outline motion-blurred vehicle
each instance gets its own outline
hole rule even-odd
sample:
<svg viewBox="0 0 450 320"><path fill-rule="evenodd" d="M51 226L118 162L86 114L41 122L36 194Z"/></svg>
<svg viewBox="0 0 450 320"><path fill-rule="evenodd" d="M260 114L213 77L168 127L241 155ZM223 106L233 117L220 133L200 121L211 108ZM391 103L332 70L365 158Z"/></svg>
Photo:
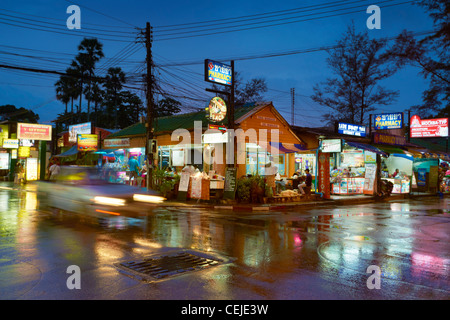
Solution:
<svg viewBox="0 0 450 320"><path fill-rule="evenodd" d="M53 208L61 209L65 211L88 214L97 216L105 215L137 217L146 215L151 209L156 207L167 199L152 190L148 191L144 189L126 184L111 182L110 173L98 169L94 167L66 166L61 166L61 170L55 181L41 181L37 182L38 190L43 205Z"/></svg>

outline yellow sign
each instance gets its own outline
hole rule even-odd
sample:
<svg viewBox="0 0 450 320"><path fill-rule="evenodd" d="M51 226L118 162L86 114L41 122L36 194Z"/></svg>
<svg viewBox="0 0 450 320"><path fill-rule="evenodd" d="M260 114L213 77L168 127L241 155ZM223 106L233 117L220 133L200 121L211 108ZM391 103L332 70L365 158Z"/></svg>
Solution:
<svg viewBox="0 0 450 320"><path fill-rule="evenodd" d="M30 147L26 147L20 146L18 150L18 154L19 158L26 158L30 157L31 153L30 155L31 148Z"/></svg>
<svg viewBox="0 0 450 320"><path fill-rule="evenodd" d="M98 136L95 134L78 134L77 144L78 146L77 147L78 151L97 151L98 147Z"/></svg>

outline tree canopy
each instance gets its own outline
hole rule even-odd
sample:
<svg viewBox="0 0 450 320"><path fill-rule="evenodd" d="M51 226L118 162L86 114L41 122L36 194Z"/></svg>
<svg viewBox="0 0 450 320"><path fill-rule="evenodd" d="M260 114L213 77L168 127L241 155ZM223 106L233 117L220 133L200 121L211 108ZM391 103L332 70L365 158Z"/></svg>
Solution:
<svg viewBox="0 0 450 320"><path fill-rule="evenodd" d="M7 104L9 105L4 105L0 106L0 119L5 120L21 122L28 123L37 123L39 120L39 115L33 112L33 111L22 107L18 108L16 106Z"/></svg>
<svg viewBox="0 0 450 320"><path fill-rule="evenodd" d="M375 110L376 106L387 105L393 102L398 95L397 91L388 89L380 85L381 81L391 76L397 70L389 66L391 63L385 55L386 41L369 38L367 31L358 33L353 25L346 30L334 49L329 50L329 56L326 62L335 76L313 87L314 92L312 99L316 102L329 108L330 112L325 117L329 124L340 121L358 124L363 124L370 112Z"/></svg>

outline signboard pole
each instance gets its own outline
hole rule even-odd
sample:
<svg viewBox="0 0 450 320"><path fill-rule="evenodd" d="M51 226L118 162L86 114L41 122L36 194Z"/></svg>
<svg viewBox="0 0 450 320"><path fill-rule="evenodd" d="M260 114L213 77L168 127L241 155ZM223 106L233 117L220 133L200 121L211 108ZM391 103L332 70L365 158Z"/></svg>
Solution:
<svg viewBox="0 0 450 320"><path fill-rule="evenodd" d="M46 170L46 153L47 145L46 141L39 141L39 165L40 163L39 169L40 173L39 174L39 180L45 180Z"/></svg>

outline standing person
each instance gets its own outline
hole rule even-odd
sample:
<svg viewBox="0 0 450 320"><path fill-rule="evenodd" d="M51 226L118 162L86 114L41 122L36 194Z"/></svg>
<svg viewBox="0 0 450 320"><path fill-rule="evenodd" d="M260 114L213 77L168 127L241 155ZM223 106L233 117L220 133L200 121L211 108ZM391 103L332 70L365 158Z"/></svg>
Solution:
<svg viewBox="0 0 450 320"><path fill-rule="evenodd" d="M53 164L49 167L49 180L56 180L56 179L60 172L60 167L57 160L55 160Z"/></svg>
<svg viewBox="0 0 450 320"><path fill-rule="evenodd" d="M24 180L23 175L24 177L24 169L22 164L19 160L16 164L15 169L15 175L14 184L18 184L20 185Z"/></svg>
<svg viewBox="0 0 450 320"><path fill-rule="evenodd" d="M312 177L310 173L309 174L309 169L305 169L305 175L306 173L305 181L301 184L299 186L300 192L301 190L301 194L305 194L304 188L307 187L308 187L310 191L312 184Z"/></svg>
<svg viewBox="0 0 450 320"><path fill-rule="evenodd" d="M130 172L130 176L129 181L131 186L133 184L132 179L134 178L135 183L137 183L137 177L138 179L140 169L138 161L136 156L133 156L129 161L128 165L129 165Z"/></svg>

